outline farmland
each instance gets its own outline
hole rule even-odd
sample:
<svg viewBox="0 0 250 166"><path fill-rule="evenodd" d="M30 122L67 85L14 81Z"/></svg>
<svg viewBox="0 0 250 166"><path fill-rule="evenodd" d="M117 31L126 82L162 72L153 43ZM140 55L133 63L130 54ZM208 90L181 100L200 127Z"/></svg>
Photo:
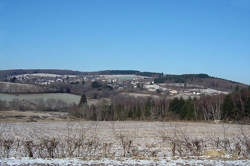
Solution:
<svg viewBox="0 0 250 166"><path fill-rule="evenodd" d="M48 91L49 93L50 90L36 85L28 84L15 83L5 82L0 82L0 93L14 93L12 94L17 93L42 93L46 91Z"/></svg>
<svg viewBox="0 0 250 166"><path fill-rule="evenodd" d="M250 151L249 133L250 129L248 116L250 100L250 88L237 89L233 92L214 89L190 82L182 83L177 83L166 78L165 82L156 79L154 74L147 76L143 74L137 75L133 73L121 74L108 73L78 75L51 73L40 73L13 75L6 78L8 82L1 82L0 105L0 165L11 165L249 165ZM200 77L200 75L188 76L184 75L180 77ZM159 79L165 75L160 74Z"/></svg>
<svg viewBox="0 0 250 166"><path fill-rule="evenodd" d="M134 121L116 122L72 121L63 121L49 122L43 122L30 123L24 122L13 122L1 123L1 141L13 140L9 150L5 150L3 144L1 144L1 157L0 162L10 165L13 163L28 163L30 162L44 164L48 163L48 158L52 158L51 164L60 163L77 164L98 164L131 165L136 162L139 165L163 165L172 163L183 165L190 163L196 165L203 164L211 165L213 163L233 165L249 165L249 150L244 143L244 137L249 138L250 125L246 125L205 123L197 122L142 122ZM53 154L46 150L45 142L48 141L48 145L55 141L56 145L53 150ZM27 142L32 143L32 148L28 150ZM198 146L190 144L198 140ZM40 158L40 160L26 158L31 156L32 152L32 158ZM199 150L195 150L196 146L201 148ZM240 153L236 150L240 147ZM11 159L14 155L17 159ZM226 140L230 144L225 144ZM56 160L63 157L64 159ZM177 146L174 149L173 145Z"/></svg>
<svg viewBox="0 0 250 166"><path fill-rule="evenodd" d="M80 96L71 94L63 93L50 93L32 94L15 94L17 95L10 94L6 94L0 93L0 98L1 100L9 102L15 100L27 100L35 103L41 100L60 100L68 104L74 104L72 103L78 104L80 100Z"/></svg>

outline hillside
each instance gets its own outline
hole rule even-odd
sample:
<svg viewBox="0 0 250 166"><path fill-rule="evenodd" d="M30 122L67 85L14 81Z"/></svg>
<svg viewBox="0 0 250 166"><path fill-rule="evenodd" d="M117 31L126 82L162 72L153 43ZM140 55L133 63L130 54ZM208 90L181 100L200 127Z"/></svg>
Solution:
<svg viewBox="0 0 250 166"><path fill-rule="evenodd" d="M69 75L84 76L91 75L95 76L100 75L136 75L143 76L152 77L156 83L184 83L202 86L202 87L207 88L212 88L217 90L226 91L232 91L236 88L246 88L247 86L245 84L228 80L220 78L213 77L206 74L192 74L174 75L152 72L143 72L136 70L109 70L90 72L84 72L68 70L48 69L30 69L26 70L20 69L16 69L14 70L0 70L0 80L4 81L9 77L17 75L26 74L44 73L62 75Z"/></svg>
<svg viewBox="0 0 250 166"><path fill-rule="evenodd" d="M42 73L54 74L63 75L75 75L86 74L88 73L78 72L80 71L65 70L49 69L14 69L12 70L0 70L0 79L4 79L9 76L25 74L29 74Z"/></svg>
<svg viewBox="0 0 250 166"><path fill-rule="evenodd" d="M53 90L49 90L48 88L44 88L36 85L28 84L13 83L7 82L0 82L0 93L11 93L15 94L22 93L40 93L49 92L53 92Z"/></svg>
<svg viewBox="0 0 250 166"><path fill-rule="evenodd" d="M205 88L210 88L223 91L232 91L236 88L245 88L248 86L245 84L241 83L224 79L220 78L213 77L206 74L185 74L181 75L166 75L159 77L155 78L155 82L158 83L183 83L195 85L199 85Z"/></svg>
<svg viewBox="0 0 250 166"><path fill-rule="evenodd" d="M15 69L11 70L0 70L0 79L3 79L9 76L26 74L45 73L51 74L66 75L129 75L129 74L154 77L158 77L162 74L161 73L149 72L142 72L135 70L108 70L89 72L85 72L68 70L50 69Z"/></svg>

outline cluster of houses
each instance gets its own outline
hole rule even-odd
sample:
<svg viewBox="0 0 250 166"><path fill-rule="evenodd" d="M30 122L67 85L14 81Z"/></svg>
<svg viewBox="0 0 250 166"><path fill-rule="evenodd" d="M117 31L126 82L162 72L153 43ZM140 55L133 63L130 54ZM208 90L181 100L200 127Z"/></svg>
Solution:
<svg viewBox="0 0 250 166"><path fill-rule="evenodd" d="M98 81L102 82L113 89L123 90L128 88L137 89L148 91L148 93L157 93L166 94L170 96L194 96L207 95L224 94L227 92L217 91L218 90L204 88L200 86L191 85L186 85L178 83L158 84L154 83L153 78L133 75L86 75L82 76L72 75L61 75L41 73L34 74L26 74L13 76L8 79L12 80L16 80L19 82L25 82L23 83L31 82L36 84L45 85L49 85L55 83L63 83L78 84L84 81Z"/></svg>
<svg viewBox="0 0 250 166"><path fill-rule="evenodd" d="M140 78L126 79L128 80L113 78L114 79L102 77L99 79L103 82L106 82L108 86L118 89L123 90L123 89L128 87L133 88L140 88L140 89L148 91L148 93L157 93L166 94L173 97L198 97L201 95L209 95L226 94L227 92L220 91L203 87L198 85L186 84L187 85L177 83L176 85L172 83L173 84L160 84L154 83L153 79L151 78Z"/></svg>
<svg viewBox="0 0 250 166"><path fill-rule="evenodd" d="M59 83L61 82L68 83L80 81L82 80L76 76L72 75L60 75L52 74L40 73L36 73L34 74L25 74L12 76L7 79L12 82L30 83L42 85L49 85L55 83Z"/></svg>

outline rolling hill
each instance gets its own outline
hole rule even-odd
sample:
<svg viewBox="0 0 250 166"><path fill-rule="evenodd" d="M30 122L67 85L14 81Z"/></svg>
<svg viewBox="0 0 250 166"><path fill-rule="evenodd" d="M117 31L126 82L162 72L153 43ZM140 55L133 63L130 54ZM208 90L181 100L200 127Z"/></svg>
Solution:
<svg viewBox="0 0 250 166"><path fill-rule="evenodd" d="M130 75L130 74L143 76L152 77L156 83L185 83L203 86L205 88L212 88L217 90L228 91L232 91L236 88L246 88L248 85L241 83L233 81L220 78L213 77L206 74L192 74L174 75L152 72L143 72L136 70L107 70L91 72L85 72L68 70L50 69L15 69L13 70L0 70L0 80L2 81L6 80L7 77L24 74L46 73L50 74L67 75L75 75L79 76L88 75Z"/></svg>

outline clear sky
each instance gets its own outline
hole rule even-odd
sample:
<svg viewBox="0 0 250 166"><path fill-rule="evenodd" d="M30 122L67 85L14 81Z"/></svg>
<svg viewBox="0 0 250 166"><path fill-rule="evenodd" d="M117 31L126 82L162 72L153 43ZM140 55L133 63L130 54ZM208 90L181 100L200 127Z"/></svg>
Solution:
<svg viewBox="0 0 250 166"><path fill-rule="evenodd" d="M167 74L204 73L214 76L250 84L250 0L125 0L20 0L0 0L0 70L21 68L26 69L36 68L47 69L67 69L85 71L91 71L111 69L133 69L143 71L163 72Z"/></svg>

